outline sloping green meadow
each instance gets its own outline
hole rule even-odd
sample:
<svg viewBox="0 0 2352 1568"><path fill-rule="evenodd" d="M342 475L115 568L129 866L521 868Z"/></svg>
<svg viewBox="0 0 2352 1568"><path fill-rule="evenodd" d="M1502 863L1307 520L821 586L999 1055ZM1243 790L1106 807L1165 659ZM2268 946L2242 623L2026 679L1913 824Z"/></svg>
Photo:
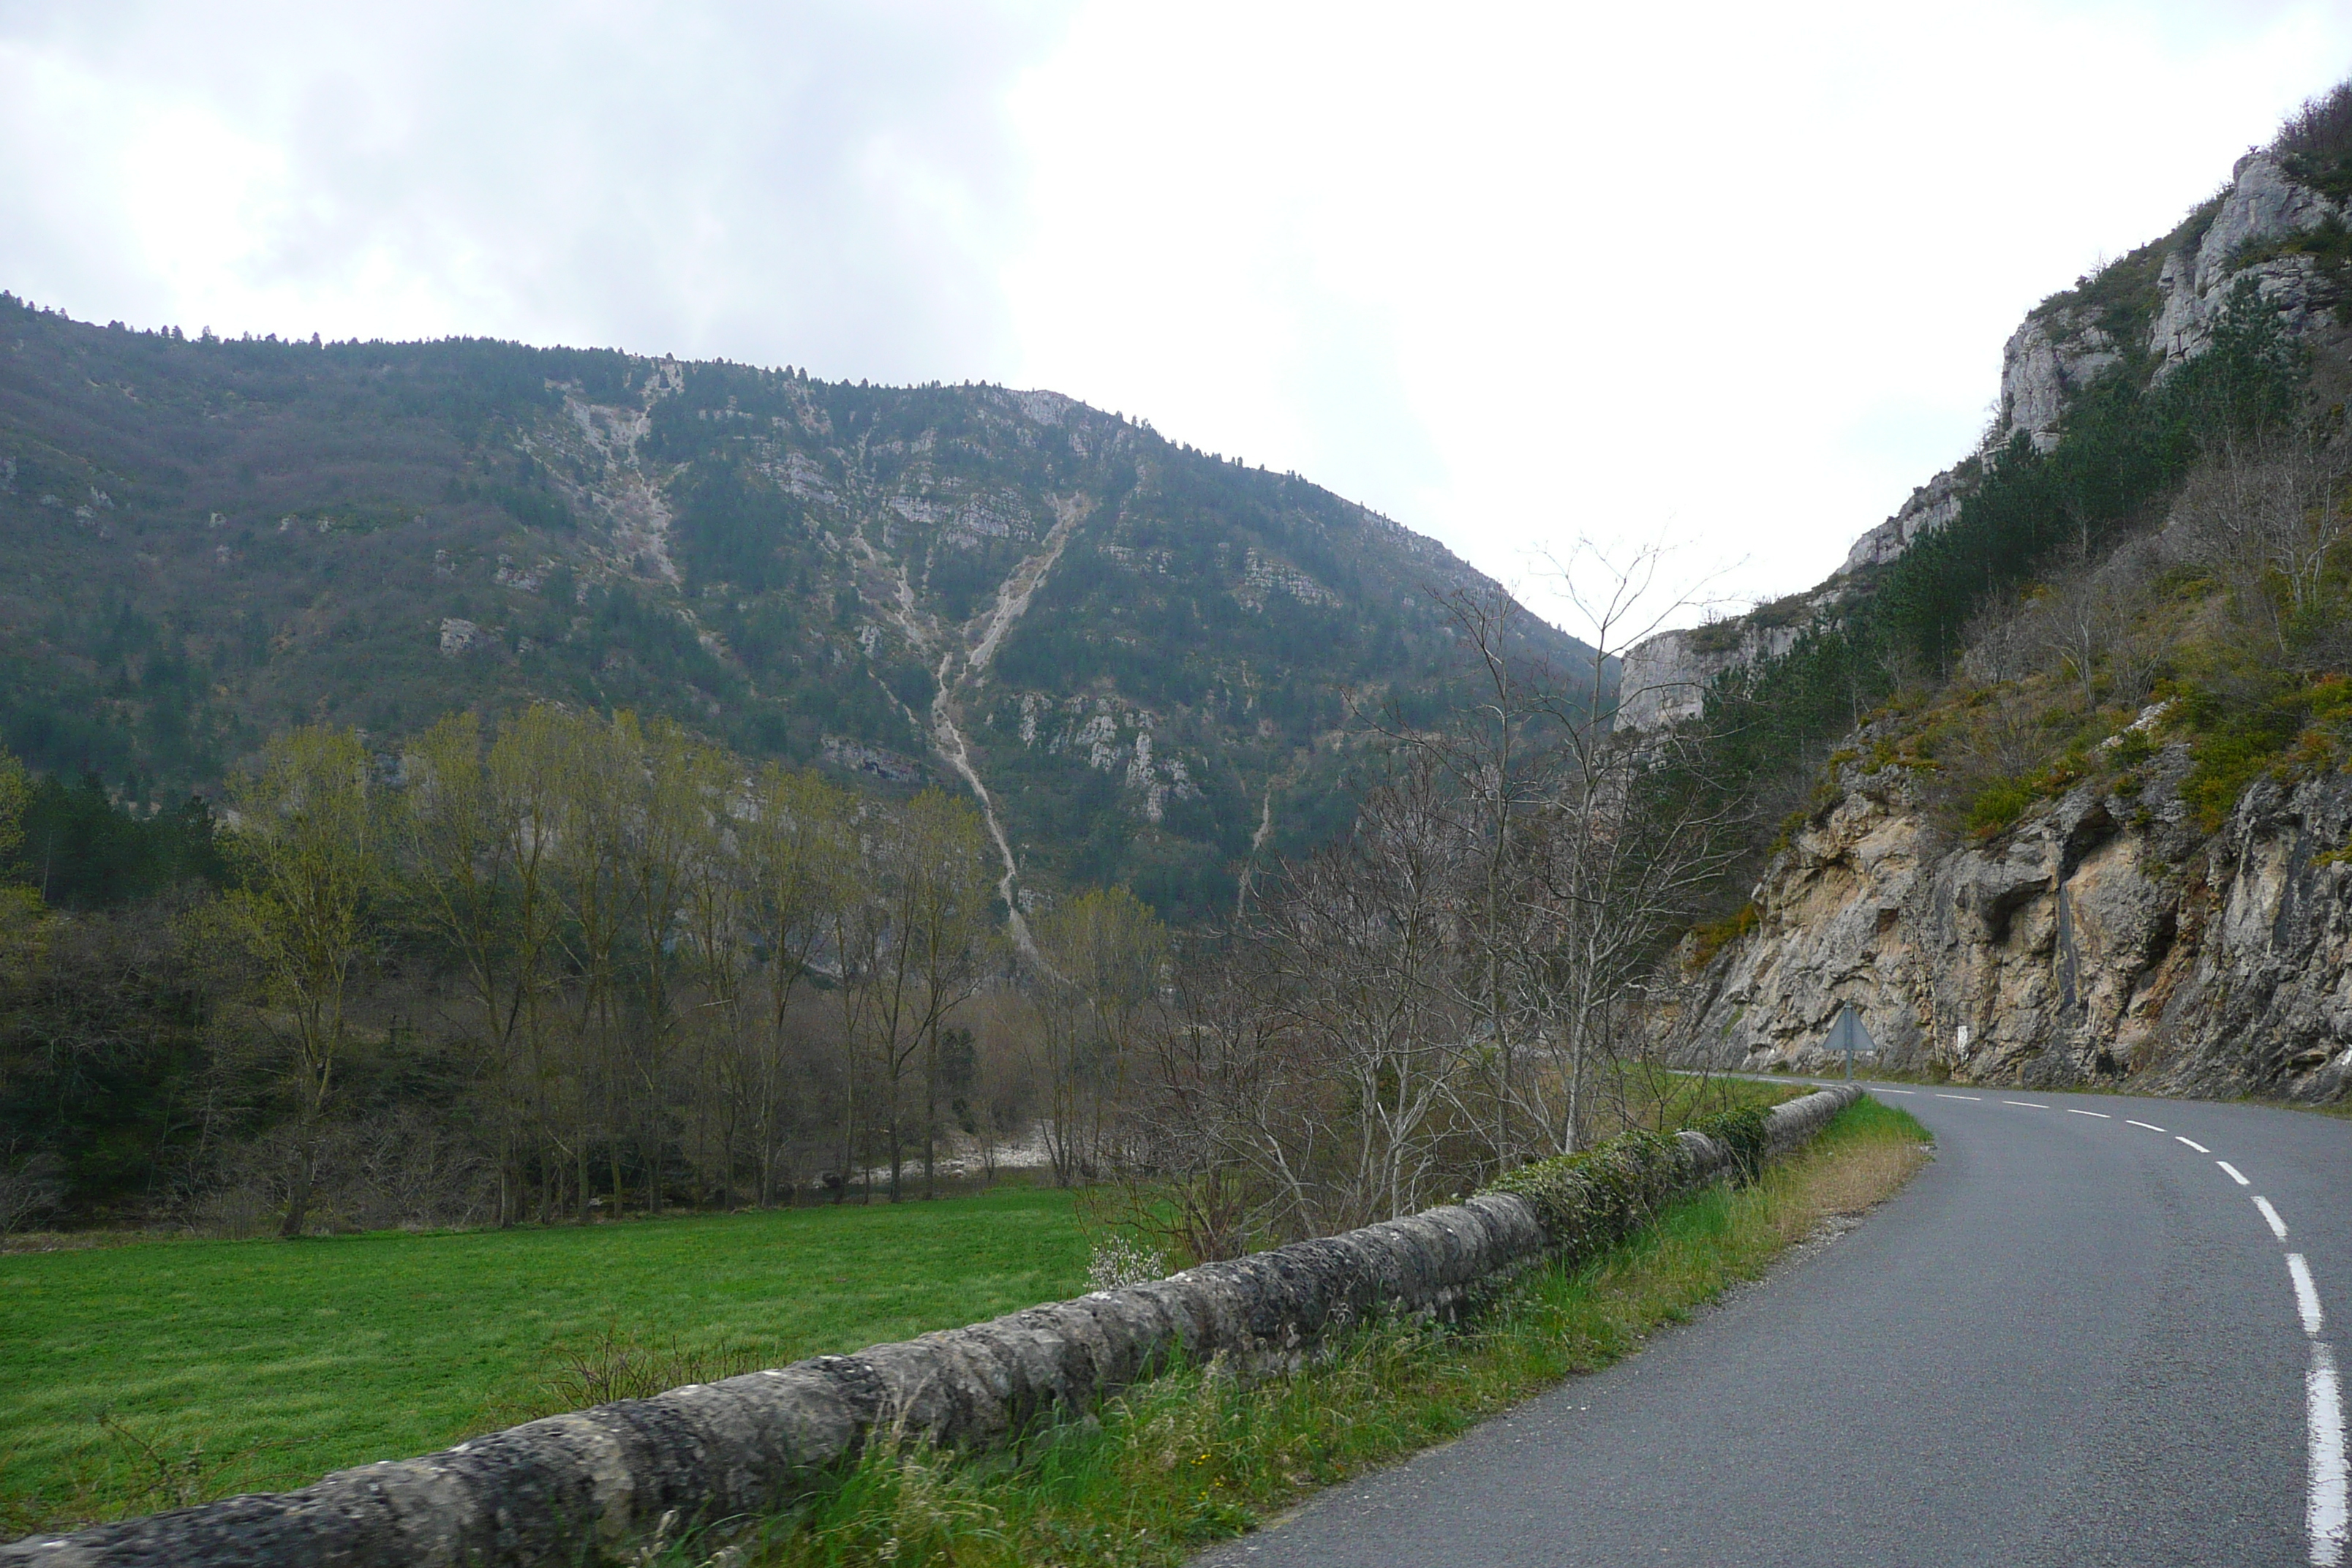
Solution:
<svg viewBox="0 0 2352 1568"><path fill-rule="evenodd" d="M819 1208L596 1226L425 1235L389 1233L293 1243L176 1241L0 1257L0 1540L43 1527L181 1505L234 1492L299 1486L333 1468L431 1451L483 1430L588 1402L912 1336L1075 1294L1086 1288L1086 1246L1066 1193L1022 1185L942 1202Z"/></svg>

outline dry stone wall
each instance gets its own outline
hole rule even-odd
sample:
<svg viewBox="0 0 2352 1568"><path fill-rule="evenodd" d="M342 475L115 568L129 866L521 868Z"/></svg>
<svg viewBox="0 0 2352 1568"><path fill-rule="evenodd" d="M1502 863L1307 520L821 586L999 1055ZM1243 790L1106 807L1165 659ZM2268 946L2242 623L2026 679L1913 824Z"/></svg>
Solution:
<svg viewBox="0 0 2352 1568"><path fill-rule="evenodd" d="M1072 1411L1178 1362L1221 1356L1256 1365L1296 1363L1333 1333L1384 1312L1443 1310L1558 1249L1534 1205L1519 1196L1488 1194L1384 1224L1186 1271L1163 1280L1038 1307L982 1324L529 1423L427 1457L341 1471L293 1493L257 1495L0 1547L0 1568L467 1568L611 1560L663 1524L756 1517L786 1505L879 1431L966 1447L987 1447L1032 1421ZM1766 1121L1767 1148L1782 1152L1808 1140L1860 1093L1845 1086L1775 1107ZM1675 1141L1679 1185L1686 1191L1727 1173L1734 1153L1718 1141L1688 1131Z"/></svg>

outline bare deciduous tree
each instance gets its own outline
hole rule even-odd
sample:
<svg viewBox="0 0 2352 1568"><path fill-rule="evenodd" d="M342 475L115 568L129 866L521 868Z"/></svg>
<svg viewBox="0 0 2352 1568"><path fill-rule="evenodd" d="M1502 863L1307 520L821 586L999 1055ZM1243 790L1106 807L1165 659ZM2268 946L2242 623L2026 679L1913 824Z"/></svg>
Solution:
<svg viewBox="0 0 2352 1568"><path fill-rule="evenodd" d="M1047 1111L1044 1131L1056 1181L1066 1185L1097 1168L1113 1153L1107 1132L1147 1018L1158 1006L1170 955L1168 931L1148 908L1124 889L1087 890L1054 907L1035 922L1034 934L1038 955L1041 1026L1035 1045Z"/></svg>
<svg viewBox="0 0 2352 1568"><path fill-rule="evenodd" d="M1267 944L1266 969L1276 981L1265 1004L1290 1024L1286 1091L1260 1096L1250 1126L1256 1154L1300 1228L1319 1232L1349 1228L1425 1206L1439 1173L1440 1113L1460 1098L1459 1073L1476 1047L1461 972L1466 958L1480 984L1471 994L1492 1002L1486 983L1507 988L1513 965L1493 926L1475 923L1483 899L1498 889L1508 907L1509 857L1498 872L1488 844L1458 812L1453 776L1426 751L1399 756L1393 776L1364 798L1352 833L1286 873L1254 936ZM1463 935L1474 929L1483 940L1465 950Z"/></svg>
<svg viewBox="0 0 2352 1568"><path fill-rule="evenodd" d="M2179 513L2189 528L2193 552L2229 586L2242 616L2266 626L2281 653L2292 653L2297 635L2336 605L2352 535L2352 475L2324 428L2262 438L2224 440L2184 491Z"/></svg>

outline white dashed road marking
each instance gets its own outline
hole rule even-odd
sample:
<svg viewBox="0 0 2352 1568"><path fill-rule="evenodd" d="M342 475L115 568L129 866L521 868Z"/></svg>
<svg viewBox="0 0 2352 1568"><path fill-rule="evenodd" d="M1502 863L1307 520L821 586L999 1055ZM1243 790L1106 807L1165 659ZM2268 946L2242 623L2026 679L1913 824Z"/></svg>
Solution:
<svg viewBox="0 0 2352 1568"><path fill-rule="evenodd" d="M2315 1342L2306 1383L2308 1422L2308 1494L2306 1520L2312 1563L2321 1568L2333 1568L2341 1562L2346 1542L2347 1506L2347 1465L2338 1372L2329 1346Z"/></svg>
<svg viewBox="0 0 2352 1568"><path fill-rule="evenodd" d="M2311 1366L2306 1377L2308 1489L2305 1525L2314 1568L2338 1568L2344 1562L2348 1534L2352 1534L2352 1479L2348 1479L2340 1377L2331 1347L2319 1338L2326 1322L2315 1283L2304 1255L2289 1252L2286 1259L2300 1323L2311 1342ZM2289 1234L2284 1219L2266 1197L2253 1194L2251 1200L2277 1239L2284 1242ZM2216 1159L2213 1163L2239 1186L2251 1185L2249 1179L2227 1160ZM2174 1134L2176 1141L2201 1155L2210 1155L2210 1150L2189 1137ZM2000 1104L2026 1109L2051 1109L2047 1103L2003 1100ZM2126 1124L2163 1134L2166 1128L2126 1117ZM2063 1107L2073 1114L2113 1121L2108 1113ZM1979 1101L1984 1097L1938 1092L1936 1099Z"/></svg>
<svg viewBox="0 0 2352 1568"><path fill-rule="evenodd" d="M2285 1257L2301 1325L2311 1342L2311 1366L2306 1377L2308 1489L2305 1525L2314 1568L2338 1568L2344 1562L2348 1533L2352 1535L2352 1479L2348 1479L2340 1377L2331 1347L2319 1338L2326 1322L2315 1283L2304 1255L2290 1252ZM2256 1194L2251 1200L2277 1239L2284 1242L2289 1234L2284 1221L2266 1197ZM2215 1164L2242 1187L2250 1180L2227 1160L2215 1159ZM2200 1154L2210 1155L2210 1149L2187 1136L2175 1134L2176 1141ZM1982 1096L1937 1092L1936 1099L1980 1102ZM2003 1100L2000 1104L2027 1109L2051 1109L2047 1103ZM2163 1134L2166 1128L2126 1117L2126 1124ZM2063 1107L2074 1114L2112 1121L2108 1113ZM1909 1094L1911 1090L1885 1089L1889 1093Z"/></svg>
<svg viewBox="0 0 2352 1568"><path fill-rule="evenodd" d="M2307 1262L2300 1253L2289 1253L2286 1258L2299 1313L2305 1333L2314 1336L2319 1334L2324 1324L2321 1306Z"/></svg>

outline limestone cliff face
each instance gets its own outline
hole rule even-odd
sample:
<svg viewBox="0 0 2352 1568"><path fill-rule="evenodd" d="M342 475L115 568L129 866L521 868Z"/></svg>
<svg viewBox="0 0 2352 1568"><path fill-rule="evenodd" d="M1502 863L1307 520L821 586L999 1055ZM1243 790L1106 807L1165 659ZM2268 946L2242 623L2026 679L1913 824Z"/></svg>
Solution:
<svg viewBox="0 0 2352 1568"><path fill-rule="evenodd" d="M2347 207L2296 182L2271 152L2257 150L2238 160L2230 184L2171 234L2116 264L2116 275L2054 297L2027 317L2003 347L1999 412L1979 450L1916 489L1898 512L1857 539L1840 572L1810 596L1822 609L1836 602L1839 579L1895 560L1920 538L1951 522L1993 454L2020 434L2045 451L2057 443L2060 421L2075 393L2140 352L2157 376L2202 352L2240 280L2250 281L2292 337L2301 338L2325 323L2339 298L2319 258L2305 253L2263 254L2271 243L2347 220ZM1795 632L1784 626L1750 627L1733 622L1695 632L1670 632L1628 651L1627 668L1645 674L1661 696L1626 706L1626 721L1642 728L1696 710L1697 689L1717 674L1781 650Z"/></svg>
<svg viewBox="0 0 2352 1568"><path fill-rule="evenodd" d="M2157 1091L2335 1099L2352 1074L2352 866L2333 858L2352 832L2352 778L2334 773L2291 784L2257 781L2218 832L2201 833L2178 792L2189 765L2186 745L2173 744L2139 769L2129 795L2089 785L2033 812L2000 837L1982 841L1939 827L1900 770L1843 771L1840 793L1771 863L1756 891L1757 924L1699 971L1677 1032L1690 1056L1729 1068L1822 1066L1822 1043L1841 1005L1853 1004L1894 1068L1949 1073L1956 1081L2053 1085L2131 1079Z"/></svg>
<svg viewBox="0 0 2352 1568"><path fill-rule="evenodd" d="M2294 180L2273 153L2258 150L2241 158L2225 190L2164 240L2116 266L2126 268L2143 258L2158 262L2151 292L2133 300L2129 287L2077 289L2036 310L2011 337L2004 351L2000 414L1992 439L1996 445L2021 433L2045 450L2057 440L2056 426L2074 394L2122 360L2126 350L2145 350L2159 375L2201 352L2241 281L2250 282L2292 338L2305 335L2336 298L2317 258L2307 254L2264 255L2271 243L2344 221L2344 207ZM2143 321L2147 337L2136 343L2116 334ZM2093 293L2119 295L2092 303Z"/></svg>
<svg viewBox="0 0 2352 1568"><path fill-rule="evenodd" d="M1621 667L1619 722L1642 731L1699 714L1707 687L1720 673L1786 653L1816 609L1808 602L1802 615L1769 626L1753 616L1660 634L1627 651Z"/></svg>
<svg viewBox="0 0 2352 1568"><path fill-rule="evenodd" d="M2345 206L2296 182L2271 153L2257 151L2241 158L2208 226L2193 243L2179 246L2167 254L2157 283L2160 303L2147 347L2169 367L2195 355L2209 342L2215 321L2241 277L2252 279L2264 301L2279 311L2290 335L2301 336L2314 324L2314 312L2335 303L2335 289L2321 274L2319 258L2306 254L2283 255L2242 265L2264 243L2345 220Z"/></svg>
<svg viewBox="0 0 2352 1568"><path fill-rule="evenodd" d="M2121 344L2100 324L2098 311L2063 306L2044 315L2037 314L2021 324L2004 346L2000 420L1994 435L1994 445L2021 433L2045 452L2058 444L2060 421L2072 396L2122 360Z"/></svg>
<svg viewBox="0 0 2352 1568"><path fill-rule="evenodd" d="M1893 561L1923 534L1943 527L1958 516L1963 500L1981 471L1981 459L1972 457L1917 488L1894 516L1863 534L1851 548L1841 575Z"/></svg>

